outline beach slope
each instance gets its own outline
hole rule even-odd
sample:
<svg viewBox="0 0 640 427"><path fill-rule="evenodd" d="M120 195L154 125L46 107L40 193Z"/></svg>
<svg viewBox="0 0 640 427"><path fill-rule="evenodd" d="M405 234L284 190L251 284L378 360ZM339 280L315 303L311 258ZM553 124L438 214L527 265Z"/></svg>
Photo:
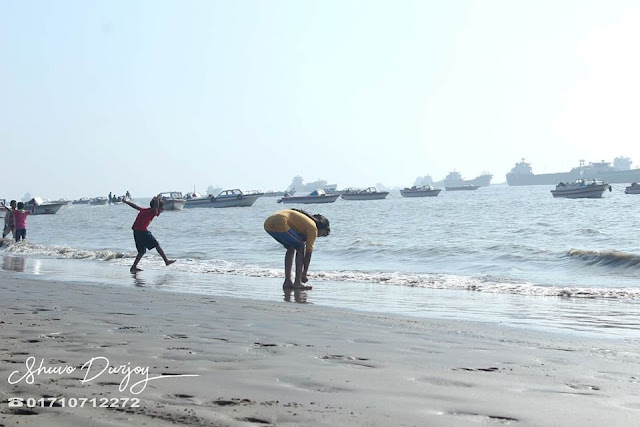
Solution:
<svg viewBox="0 0 640 427"><path fill-rule="evenodd" d="M508 328L494 324L424 319L364 313L282 301L266 302L154 291L146 288L111 287L0 278L0 425L97 426L177 425L408 426L530 425L535 426L633 426L640 420L640 349L637 342L596 339ZM9 397L25 399L22 407L8 405Z"/></svg>

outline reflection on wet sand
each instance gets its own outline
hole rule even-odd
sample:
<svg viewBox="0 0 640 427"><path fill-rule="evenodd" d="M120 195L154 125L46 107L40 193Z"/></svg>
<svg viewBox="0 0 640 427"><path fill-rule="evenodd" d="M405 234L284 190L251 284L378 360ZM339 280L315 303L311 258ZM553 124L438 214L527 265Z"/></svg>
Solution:
<svg viewBox="0 0 640 427"><path fill-rule="evenodd" d="M3 258L2 269L6 271L24 272L26 267L26 259L22 257L4 256Z"/></svg>
<svg viewBox="0 0 640 427"><path fill-rule="evenodd" d="M131 273L131 275L133 279L134 286L139 287L141 287L145 285L146 283L146 281L136 273Z"/></svg>
<svg viewBox="0 0 640 427"><path fill-rule="evenodd" d="M307 303L308 292L304 290L300 290L288 288L283 288L284 294L284 301L291 302L291 297L293 293L295 303Z"/></svg>

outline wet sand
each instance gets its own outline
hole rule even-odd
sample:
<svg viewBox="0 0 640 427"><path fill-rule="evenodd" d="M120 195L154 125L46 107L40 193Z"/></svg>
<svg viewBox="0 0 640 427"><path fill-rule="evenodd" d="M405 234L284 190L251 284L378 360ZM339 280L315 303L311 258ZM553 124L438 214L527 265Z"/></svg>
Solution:
<svg viewBox="0 0 640 427"><path fill-rule="evenodd" d="M343 310L314 305L161 292L146 288L99 286L0 277L0 378L0 425L99 426L177 425L408 426L524 425L529 426L633 426L640 420L640 345L632 340L590 338L512 328L492 323L425 319ZM40 399L36 408L7 406L8 397ZM69 398L88 399L83 409L66 407ZM123 398L139 398L139 407L122 407ZM107 361L113 367L120 366L118 373L101 372ZM111 408L93 407L92 398L98 406L108 398ZM164 376L144 383L146 366L150 377ZM132 372L127 383L125 373L137 367L144 372ZM28 360L32 360L34 375L28 376ZM64 397L66 406L48 407L53 399L59 406Z"/></svg>

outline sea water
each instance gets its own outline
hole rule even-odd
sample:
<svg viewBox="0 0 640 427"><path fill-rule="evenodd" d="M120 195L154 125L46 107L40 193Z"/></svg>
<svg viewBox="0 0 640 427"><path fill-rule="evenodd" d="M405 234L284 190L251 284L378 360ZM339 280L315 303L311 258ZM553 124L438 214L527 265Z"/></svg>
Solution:
<svg viewBox="0 0 640 427"><path fill-rule="evenodd" d="M3 275L36 275L40 278L131 286L146 286L173 291L274 300L279 299L415 316L447 317L483 321L497 321L521 327L549 329L640 339L640 209L640 196L623 194L623 185L616 186L601 199L553 199L548 186L512 187L496 185L472 191L442 192L438 197L404 198L396 191L383 200L361 201L339 200L331 204L297 206L313 213L321 213L331 220L331 236L317 239L309 273L313 291L284 295L281 289L284 249L262 229L265 217L284 207L273 198L261 197L252 207L166 211L152 222L150 228L168 255L179 261L167 269L154 250L139 264L145 271L133 277L127 272L135 254L131 226L138 212L126 205L69 205L54 215L33 216L28 219L28 243L5 245L1 250ZM139 199L135 202L147 206L149 199Z"/></svg>

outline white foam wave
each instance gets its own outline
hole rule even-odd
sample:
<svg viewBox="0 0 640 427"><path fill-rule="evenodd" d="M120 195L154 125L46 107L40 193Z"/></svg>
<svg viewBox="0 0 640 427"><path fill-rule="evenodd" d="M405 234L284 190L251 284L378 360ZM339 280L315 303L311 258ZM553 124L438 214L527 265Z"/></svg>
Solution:
<svg viewBox="0 0 640 427"><path fill-rule="evenodd" d="M5 252L11 254L34 255L40 255L73 259L87 259L108 261L123 258L133 258L135 255L127 253L107 250L87 250L72 248L64 246L49 246L34 244L26 241L22 241L17 243L12 243L6 246Z"/></svg>
<svg viewBox="0 0 640 427"><path fill-rule="evenodd" d="M476 277L450 274L430 273L413 274L405 272L324 271L313 271L309 278L315 282L338 282L371 283L392 286L404 286L437 289L462 290L488 293L599 299L640 299L640 288L603 288L556 286L542 286L526 281L509 278L489 276ZM8 244L4 252L12 254L49 256L61 258L98 260L113 262L122 265L129 265L135 254L104 250L91 251L60 246L46 246L24 242ZM237 263L224 260L205 260L186 258L172 265L172 270L201 274L214 274L269 278L282 278L282 269ZM154 254L149 254L145 259L145 268L158 269L165 268L161 258Z"/></svg>

